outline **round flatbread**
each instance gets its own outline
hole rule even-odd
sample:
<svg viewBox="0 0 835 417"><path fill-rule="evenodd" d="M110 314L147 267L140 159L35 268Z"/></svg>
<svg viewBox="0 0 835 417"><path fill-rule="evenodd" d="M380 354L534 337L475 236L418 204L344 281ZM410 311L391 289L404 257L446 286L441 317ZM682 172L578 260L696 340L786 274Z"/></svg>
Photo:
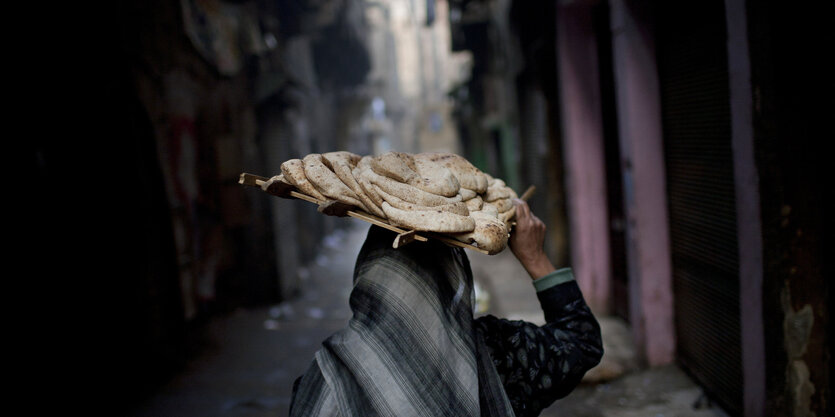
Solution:
<svg viewBox="0 0 835 417"><path fill-rule="evenodd" d="M507 211L499 214L499 219L505 223L509 223L510 220L514 217L515 217L516 211L515 207Z"/></svg>
<svg viewBox="0 0 835 417"><path fill-rule="evenodd" d="M477 211L481 210L483 205L483 201L480 197L476 196L475 198L470 199L466 201L465 202L469 211Z"/></svg>
<svg viewBox="0 0 835 417"><path fill-rule="evenodd" d="M506 248L508 237L507 228L504 222L483 218L475 217L476 226L473 232L473 239L479 248L488 251L488 254L493 255L498 253Z"/></svg>
<svg viewBox="0 0 835 417"><path fill-rule="evenodd" d="M387 202L392 206L398 209L409 211L427 211L438 210L465 216L469 216L469 211L466 204L462 202L447 204L430 207L417 205L403 200L388 193L374 185L376 192Z"/></svg>
<svg viewBox="0 0 835 417"><path fill-rule="evenodd" d="M459 193L462 197L462 201L467 201L474 198L479 195L474 191L469 189L463 188L459 188Z"/></svg>
<svg viewBox="0 0 835 417"><path fill-rule="evenodd" d="M428 231L442 233L456 233L469 232L475 229L475 220L469 216L463 216L439 210L419 210L411 211L401 210L393 207L387 202L383 202L382 208L390 221L398 225L419 231Z"/></svg>
<svg viewBox="0 0 835 417"><path fill-rule="evenodd" d="M270 178L270 179L262 183L263 184L259 187L264 191L268 191L270 187L279 182L289 185L293 185L288 182L284 179L284 174L280 174Z"/></svg>
<svg viewBox="0 0 835 417"><path fill-rule="evenodd" d="M457 179L461 187L476 191L478 193L483 193L488 187L487 180L487 176L466 159L458 155L450 153L423 153L415 155L415 160L425 159L442 165L449 169Z"/></svg>
<svg viewBox="0 0 835 417"><path fill-rule="evenodd" d="M388 152L371 159L370 164L375 173L402 183L407 184L427 192L451 198L457 194L460 186L456 177L444 166L426 159L416 159L410 154L399 152Z"/></svg>
<svg viewBox="0 0 835 417"><path fill-rule="evenodd" d="M350 188L362 203L367 212L381 217L385 217L384 212L380 209L378 204L367 194L358 182L353 173L357 164L362 158L358 155L344 151L332 152L322 154L322 162L336 174L340 181Z"/></svg>
<svg viewBox="0 0 835 417"><path fill-rule="evenodd" d="M414 160L419 177L408 183L418 188L431 193L448 197L452 197L458 194L460 189L459 181L451 171L442 165L425 158L415 158Z"/></svg>
<svg viewBox="0 0 835 417"><path fill-rule="evenodd" d="M506 199L502 199L491 201L490 200L490 204L494 205L500 214L506 212L514 207L513 202L508 198L504 198Z"/></svg>
<svg viewBox="0 0 835 417"><path fill-rule="evenodd" d="M474 219L475 223L474 231L467 233L453 236L458 240L466 242L474 242L480 249L484 249L491 255L499 253L506 247L508 238L507 227L504 222L498 219L490 213L478 211L471 213L470 217Z"/></svg>
<svg viewBox="0 0 835 417"><path fill-rule="evenodd" d="M515 192L509 187L505 186L499 186L497 182L502 180L497 180L496 185L488 188L482 197L485 201L490 202L502 199L516 198Z"/></svg>
<svg viewBox="0 0 835 417"><path fill-rule="evenodd" d="M388 177L377 174L373 169L366 169L361 172L362 177L369 182L377 186L384 191L405 201L421 206L433 207L435 206L456 203L462 201L461 196L457 194L453 197L446 197L424 191L416 187L396 181Z"/></svg>
<svg viewBox="0 0 835 417"><path fill-rule="evenodd" d="M299 159L291 159L281 164L280 168L284 176L285 180L297 188L302 193L322 201L328 199L321 193L308 181L304 172L304 163Z"/></svg>
<svg viewBox="0 0 835 417"><path fill-rule="evenodd" d="M378 194L373 186L364 173L367 170L371 170L370 163L370 157L367 156L362 158L353 171L353 175L364 192L365 195L371 199L378 208L382 211L381 206L383 201L382 197ZM381 217L385 218L384 212Z"/></svg>
<svg viewBox="0 0 835 417"><path fill-rule="evenodd" d="M495 205L494 204L485 202L482 207L483 208L479 211L483 213L489 214L495 218L498 218L499 213Z"/></svg>
<svg viewBox="0 0 835 417"><path fill-rule="evenodd" d="M368 212L368 210L353 191L339 179L335 173L326 167L322 161L322 156L319 154L308 154L303 160L304 173L308 180L324 195L332 199L351 205L358 207Z"/></svg>
<svg viewBox="0 0 835 417"><path fill-rule="evenodd" d="M402 183L410 183L416 180L419 176L417 172L417 168L413 159L412 155L401 152L388 152L371 159L370 163L373 170L378 174L395 180Z"/></svg>
<svg viewBox="0 0 835 417"><path fill-rule="evenodd" d="M485 173L485 177L487 178L487 186L489 187L493 186L496 180L496 179L489 174ZM485 189L486 191L486 188Z"/></svg>

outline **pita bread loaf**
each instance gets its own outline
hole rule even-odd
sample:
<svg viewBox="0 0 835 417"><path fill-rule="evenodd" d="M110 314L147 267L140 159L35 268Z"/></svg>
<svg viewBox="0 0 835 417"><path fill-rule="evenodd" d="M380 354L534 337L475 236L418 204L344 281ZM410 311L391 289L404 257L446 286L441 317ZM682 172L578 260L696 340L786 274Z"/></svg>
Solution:
<svg viewBox="0 0 835 417"><path fill-rule="evenodd" d="M504 198L506 199L502 199L491 201L490 200L490 204L494 205L500 214L505 212L513 208L514 206L512 202L509 198Z"/></svg>
<svg viewBox="0 0 835 417"><path fill-rule="evenodd" d="M291 159L281 165L282 175L273 177L262 186L265 190L280 189L292 190L293 186L301 192L323 201L330 200L333 205L346 204L388 220L391 224L414 230L448 234L458 240L473 244L493 255L507 247L509 221L516 214L512 200L517 194L501 180L482 172L461 156L447 153L426 153L414 155L400 152L389 152L378 157L362 156L350 152L340 151L321 154L310 154L301 159Z"/></svg>
<svg viewBox="0 0 835 417"><path fill-rule="evenodd" d="M462 197L462 201L467 201L474 198L479 195L474 191L469 189L463 188L459 188L459 193Z"/></svg>
<svg viewBox="0 0 835 417"><path fill-rule="evenodd" d="M429 231L441 233L454 233L469 232L475 230L475 222L473 218L469 216L464 216L439 210L419 210L411 211L401 210L393 207L388 202L384 202L382 208L390 221L400 226L407 227L419 231Z"/></svg>
<svg viewBox="0 0 835 417"><path fill-rule="evenodd" d="M350 188L363 204L366 211L379 217L385 217L384 212L380 209L378 204L367 194L358 182L353 173L357 164L362 158L358 155L344 151L332 152L322 154L322 160L325 165L331 169L342 182Z"/></svg>
<svg viewBox="0 0 835 417"><path fill-rule="evenodd" d="M502 199L516 198L516 194L511 188L504 185L498 185L501 180L497 180L497 181L494 185L489 187L486 191L482 197L485 201L490 202Z"/></svg>
<svg viewBox="0 0 835 417"><path fill-rule="evenodd" d="M304 163L299 159L291 159L281 164L281 170L285 180L297 188L303 193L322 201L327 200L327 198L321 193L308 181L304 171Z"/></svg>
<svg viewBox="0 0 835 417"><path fill-rule="evenodd" d="M393 179L402 183L410 183L418 177L417 168L411 155L403 152L388 152L372 158L370 162L373 170L378 174Z"/></svg>
<svg viewBox="0 0 835 417"><path fill-rule="evenodd" d="M425 191L436 194L448 197L452 197L458 194L460 189L459 181L451 171L442 165L423 158L416 158L414 160L419 176L415 181L410 184Z"/></svg>
<svg viewBox="0 0 835 417"><path fill-rule="evenodd" d="M370 160L370 164L375 173L392 179L402 183L408 184L427 192L447 197L452 197L456 195L460 187L457 179L447 168L428 160L418 161L410 154L399 152L387 152Z"/></svg>
<svg viewBox="0 0 835 417"><path fill-rule="evenodd" d="M424 191L416 187L396 181L388 177L377 174L373 169L366 169L361 172L362 177L369 182L377 186L382 190L405 201L421 206L426 206L431 207L440 205L456 203L462 201L460 194L453 197L446 197Z"/></svg>
<svg viewBox="0 0 835 417"><path fill-rule="evenodd" d="M508 237L507 228L504 222L497 220L492 220L480 217L473 217L476 223L476 227L473 232L473 239L479 248L487 251L491 255L496 254L504 250L507 244Z"/></svg>
<svg viewBox="0 0 835 417"><path fill-rule="evenodd" d="M376 191L374 187L364 174L364 171L371 170L370 163L371 158L366 156L361 159L357 166L352 172L353 175L362 189L366 196L370 198L378 208L382 211L381 207L384 200L382 198ZM384 212L382 217L385 218Z"/></svg>
<svg viewBox="0 0 835 417"><path fill-rule="evenodd" d="M469 211L477 211L481 210L483 205L483 201L480 197L476 196L475 198L470 199L465 202Z"/></svg>
<svg viewBox="0 0 835 417"><path fill-rule="evenodd" d="M508 234L506 224L489 212L477 211L471 213L470 216L475 222L475 229L471 232L464 234L459 234L455 236L456 239L466 242L475 242L478 247L485 250L491 255L501 252L507 246Z"/></svg>
<svg viewBox="0 0 835 417"><path fill-rule="evenodd" d="M498 218L499 213L495 205L494 204L485 202L482 207L481 212L489 214L493 217Z"/></svg>
<svg viewBox="0 0 835 417"><path fill-rule="evenodd" d="M296 190L296 187L286 181L283 174L272 177L261 185L262 190L271 194L284 198L291 198L291 192Z"/></svg>
<svg viewBox="0 0 835 417"><path fill-rule="evenodd" d="M401 210L414 211L423 211L438 210L465 216L469 216L469 211L466 204L462 202L440 205L432 207L420 206L403 200L387 193L378 187L374 186L377 193L387 202L392 206Z"/></svg>
<svg viewBox="0 0 835 417"><path fill-rule="evenodd" d="M515 207L503 213L499 213L499 219L505 223L507 224L514 217L516 213L516 211Z"/></svg>
<svg viewBox="0 0 835 417"><path fill-rule="evenodd" d="M308 180L324 195L332 199L351 205L358 207L368 212L368 210L353 191L339 179L335 173L326 167L322 161L322 156L319 154L308 154L303 160L303 164L304 172Z"/></svg>
<svg viewBox="0 0 835 417"><path fill-rule="evenodd" d="M460 187L476 191L478 193L482 193L486 191L488 178L485 174L473 165L466 159L458 155L450 153L422 153L415 156L416 159L425 159L442 165L449 169L458 180Z"/></svg>
<svg viewBox="0 0 835 417"><path fill-rule="evenodd" d="M280 174L272 177L268 180L263 183L260 188L264 191L268 191L271 185L273 185L279 182L289 185L292 185L284 179L284 174Z"/></svg>

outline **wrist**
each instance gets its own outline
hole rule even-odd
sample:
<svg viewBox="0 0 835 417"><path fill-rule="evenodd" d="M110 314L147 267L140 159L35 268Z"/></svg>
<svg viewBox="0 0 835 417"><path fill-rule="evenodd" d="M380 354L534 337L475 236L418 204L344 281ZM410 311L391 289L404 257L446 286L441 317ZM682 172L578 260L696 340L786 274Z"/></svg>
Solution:
<svg viewBox="0 0 835 417"><path fill-rule="evenodd" d="M522 264L525 269L533 280L537 279L550 273L556 269L555 267L544 253L542 252L524 260L523 260Z"/></svg>

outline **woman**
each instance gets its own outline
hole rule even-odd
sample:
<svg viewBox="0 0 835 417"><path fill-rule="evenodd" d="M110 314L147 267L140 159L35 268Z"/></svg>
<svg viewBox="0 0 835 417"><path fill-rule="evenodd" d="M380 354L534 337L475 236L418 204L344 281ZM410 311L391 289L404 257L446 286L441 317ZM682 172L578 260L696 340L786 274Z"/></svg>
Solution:
<svg viewBox="0 0 835 417"><path fill-rule="evenodd" d="M599 362L602 352L599 326L586 304L569 268L555 269L543 250L545 227L522 200L516 200L517 223L509 242L509 246L533 280L546 320L544 326L487 316L473 319L473 281L469 262L463 249L449 247L439 241L415 242L399 249L392 249L394 233L372 226L357 260L350 302L353 315L346 327L325 340L309 369L294 384L290 416L536 416L555 400L568 394L580 381L585 372Z"/></svg>

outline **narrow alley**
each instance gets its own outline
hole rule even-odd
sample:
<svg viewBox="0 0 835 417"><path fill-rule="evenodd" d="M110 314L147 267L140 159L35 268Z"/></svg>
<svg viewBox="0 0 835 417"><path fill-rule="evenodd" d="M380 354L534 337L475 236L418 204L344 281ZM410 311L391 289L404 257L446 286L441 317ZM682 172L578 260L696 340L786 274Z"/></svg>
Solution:
<svg viewBox="0 0 835 417"><path fill-rule="evenodd" d="M368 224L358 220L346 218L339 220L350 224L323 239L321 253L306 269L299 296L271 307L242 309L213 321L206 331L206 350L156 394L127 415L133 417L175 416L182 417L263 417L288 415L292 383L306 369L323 340L346 324L350 314L347 302L350 291L354 262L367 232ZM675 365L640 371L635 365L635 351L628 330L622 320L610 317L600 317L606 352L602 364L588 373L586 381L567 397L558 401L543 412L542 417L724 417L724 411L710 404L699 387ZM479 313L538 323L544 322L535 293L527 275L508 249L497 256L468 253L478 287L477 306Z"/></svg>
<svg viewBox="0 0 835 417"><path fill-rule="evenodd" d="M528 206L546 225L543 248L532 255L572 269L579 290L601 324L605 354L574 391L541 413L545 417L819 417L835 415L832 397L833 211L828 144L835 136L835 68L828 57L835 48L834 2L608 0L123 0L88 12L82 21L61 17L83 40L58 36L43 49L52 81L79 89L71 95L49 93L47 104L74 123L44 121L72 134L35 135L33 184L58 184L36 192L32 254L39 256L32 281L72 304L58 321L68 337L84 354L66 360L79 368L67 374L82 392L100 397L85 414L138 417L286 417L294 380L307 368L322 341L348 322L352 271L369 223L321 214L347 208L376 211L377 221L423 231L448 222L473 226L441 231L448 239L475 240L477 211L501 200L492 241L503 244L515 213L511 195L536 187ZM492 257L468 250L476 284L476 313L540 323L544 321L531 280L508 249ZM460 176L431 164L379 175L368 160L387 154L443 153L471 170ZM389 181L405 187L371 201L367 191ZM429 192L411 184L442 175L446 185ZM292 189L322 206L286 198ZM68 52L72 60L53 60L53 46ZM64 76L68 66L88 74L82 79ZM425 394L426 379L411 398L427 400ZM501 196L485 191L502 179ZM462 179L481 180L483 187L465 187ZM450 405L445 396L434 410Z"/></svg>

